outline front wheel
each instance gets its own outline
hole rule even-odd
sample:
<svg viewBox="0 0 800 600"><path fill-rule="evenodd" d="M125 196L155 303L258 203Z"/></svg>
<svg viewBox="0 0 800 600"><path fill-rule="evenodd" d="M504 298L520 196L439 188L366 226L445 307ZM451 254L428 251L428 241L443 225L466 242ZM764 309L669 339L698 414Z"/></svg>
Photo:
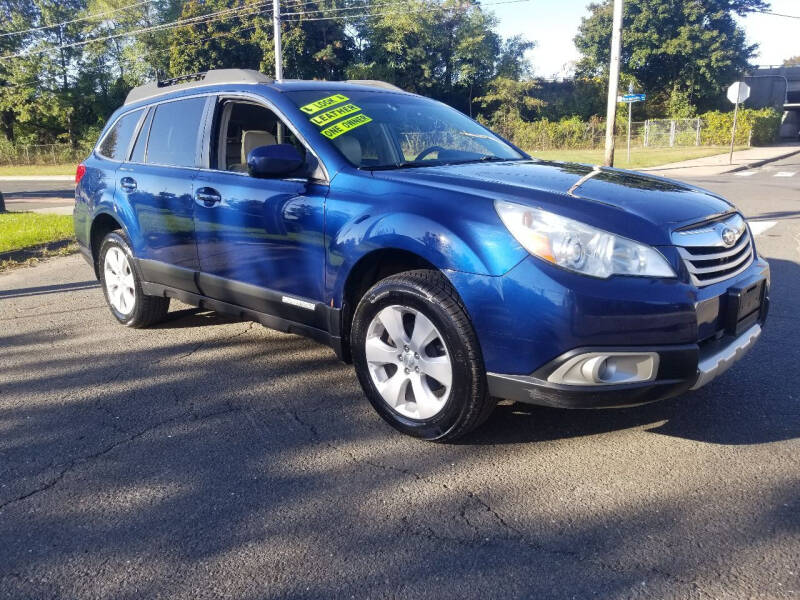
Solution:
<svg viewBox="0 0 800 600"><path fill-rule="evenodd" d="M400 431L419 438L442 441L455 439L471 431L487 418L494 406L494 401L488 396L483 363L477 339L466 311L454 289L440 272L429 270L417 270L389 277L379 282L364 295L355 312L351 338L353 360L361 385L374 408L387 422Z"/></svg>
<svg viewBox="0 0 800 600"><path fill-rule="evenodd" d="M133 257L128 240L123 232L119 230L107 234L101 244L98 260L100 278L106 300L113 315L121 323L132 328L142 328L163 320L168 311L170 298L144 295L139 279L133 264Z"/></svg>

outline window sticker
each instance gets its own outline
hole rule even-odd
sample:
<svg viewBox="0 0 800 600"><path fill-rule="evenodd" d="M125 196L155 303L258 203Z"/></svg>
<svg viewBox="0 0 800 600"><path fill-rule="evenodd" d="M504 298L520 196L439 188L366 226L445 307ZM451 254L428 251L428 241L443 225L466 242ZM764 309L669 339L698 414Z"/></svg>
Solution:
<svg viewBox="0 0 800 600"><path fill-rule="evenodd" d="M322 135L323 135L329 139L333 139L349 131L372 121L372 119L363 113L361 113L321 130Z"/></svg>
<svg viewBox="0 0 800 600"><path fill-rule="evenodd" d="M360 111L361 108L351 103L345 104L347 105L340 106L311 118L311 122L319 126L325 125L337 119Z"/></svg>
<svg viewBox="0 0 800 600"><path fill-rule="evenodd" d="M300 110L307 114L313 114L321 110L348 100L350 99L342 94L336 94L305 105L299 108Z"/></svg>

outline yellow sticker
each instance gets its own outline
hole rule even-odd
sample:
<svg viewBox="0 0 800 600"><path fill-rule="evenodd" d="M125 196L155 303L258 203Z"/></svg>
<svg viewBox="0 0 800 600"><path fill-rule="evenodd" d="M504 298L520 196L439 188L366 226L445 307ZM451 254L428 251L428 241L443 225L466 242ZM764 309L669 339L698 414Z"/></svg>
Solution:
<svg viewBox="0 0 800 600"><path fill-rule="evenodd" d="M300 110L308 114L313 114L321 110L348 100L349 98L341 94L334 94L334 95L327 97L300 107Z"/></svg>
<svg viewBox="0 0 800 600"><path fill-rule="evenodd" d="M370 122L373 120L365 114L361 113L321 130L322 135L323 135L329 139L333 139L355 128Z"/></svg>
<svg viewBox="0 0 800 600"><path fill-rule="evenodd" d="M345 105L344 105L323 113L311 118L311 122L319 126L322 126L342 117L355 113L361 110L359 107L350 103Z"/></svg>

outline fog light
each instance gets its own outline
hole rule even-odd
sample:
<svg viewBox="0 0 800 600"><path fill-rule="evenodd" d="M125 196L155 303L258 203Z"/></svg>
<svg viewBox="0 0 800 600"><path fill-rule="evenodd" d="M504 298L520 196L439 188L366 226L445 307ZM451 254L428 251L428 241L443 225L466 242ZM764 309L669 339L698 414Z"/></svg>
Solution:
<svg viewBox="0 0 800 600"><path fill-rule="evenodd" d="M552 383L571 385L615 385L651 381L655 379L658 371L659 355L654 352L635 353L631 352L590 352L577 355L570 358L549 375L547 380Z"/></svg>

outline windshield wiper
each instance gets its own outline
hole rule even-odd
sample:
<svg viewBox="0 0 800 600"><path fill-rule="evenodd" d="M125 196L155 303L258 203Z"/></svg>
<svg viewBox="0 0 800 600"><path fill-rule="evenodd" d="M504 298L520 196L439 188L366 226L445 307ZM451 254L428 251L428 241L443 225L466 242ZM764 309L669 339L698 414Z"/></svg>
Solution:
<svg viewBox="0 0 800 600"><path fill-rule="evenodd" d="M412 168L441 165L446 163L424 161L407 161L396 164L382 165L367 167L361 167L369 171L380 170L388 170Z"/></svg>
<svg viewBox="0 0 800 600"><path fill-rule="evenodd" d="M482 157L476 158L459 161L454 161L448 164L464 164L480 162L506 162L508 161L521 160L516 158L504 158L493 155L483 155Z"/></svg>

